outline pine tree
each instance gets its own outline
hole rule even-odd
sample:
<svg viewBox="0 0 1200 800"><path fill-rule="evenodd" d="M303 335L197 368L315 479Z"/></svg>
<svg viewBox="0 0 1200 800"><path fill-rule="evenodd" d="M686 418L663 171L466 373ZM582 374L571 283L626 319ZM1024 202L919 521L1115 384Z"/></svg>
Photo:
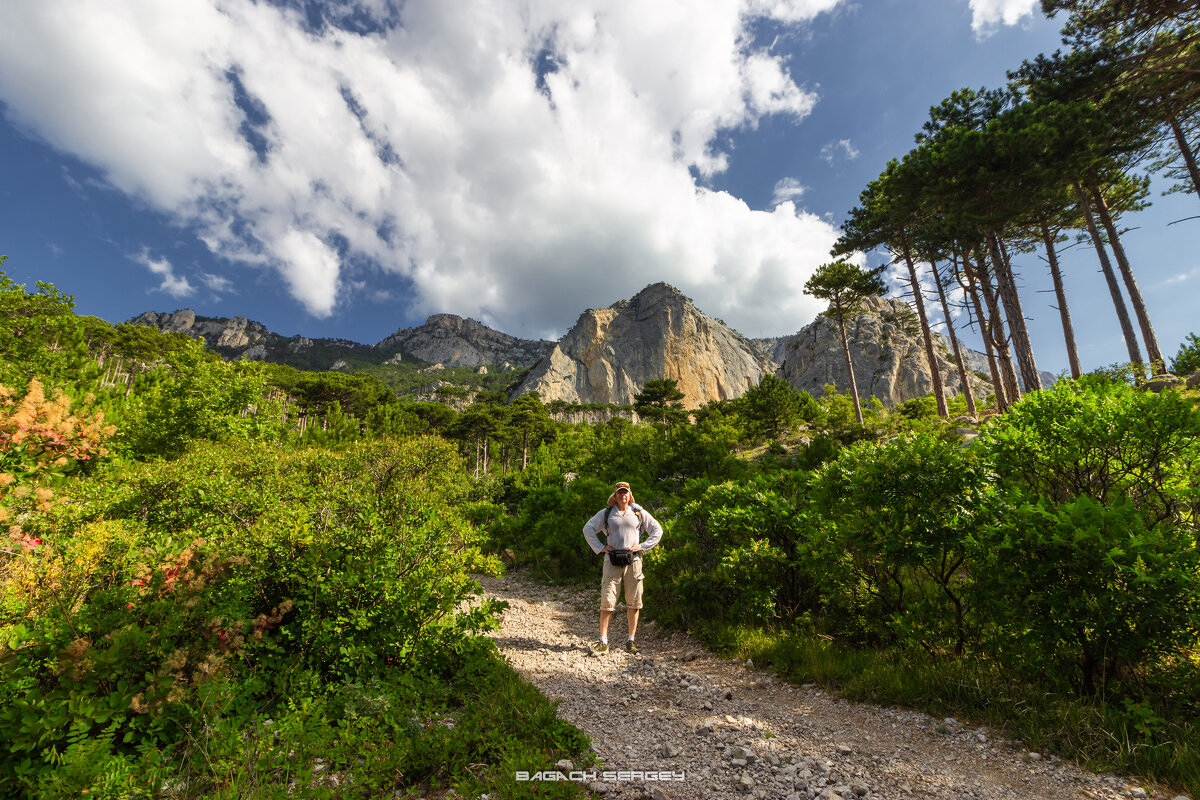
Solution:
<svg viewBox="0 0 1200 800"><path fill-rule="evenodd" d="M854 405L856 419L861 426L864 422L845 322L850 316L859 312L863 302L867 297L884 295L886 288L879 276L882 267L867 272L845 261L836 261L819 266L805 285L805 291L812 296L829 302L829 307L823 314L836 320L839 327Z"/></svg>
<svg viewBox="0 0 1200 800"><path fill-rule="evenodd" d="M686 397L678 388L676 380L667 378L647 380L642 389L634 398L634 407L639 416L653 422L670 425L681 423L687 418L681 401Z"/></svg>

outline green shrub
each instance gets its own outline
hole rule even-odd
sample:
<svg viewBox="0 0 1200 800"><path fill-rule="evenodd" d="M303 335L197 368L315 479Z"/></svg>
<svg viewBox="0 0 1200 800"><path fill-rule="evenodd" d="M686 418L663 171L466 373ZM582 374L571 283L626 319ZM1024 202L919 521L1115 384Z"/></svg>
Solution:
<svg viewBox="0 0 1200 800"><path fill-rule="evenodd" d="M381 659L395 663L414 663L460 633L453 609L474 585L466 571L493 568L478 553L479 536L455 511L470 486L452 446L437 438L360 443L339 451L308 449L282 454L267 446L249 445L232 452L227 448L203 447L174 465L147 468L133 482L134 492L120 504L124 514L137 509L151 521L171 526L205 524L236 554L247 560L242 579L262 607L293 599L299 624L282 626L276 643L308 668L331 677L359 677ZM474 625L476 616L462 618Z"/></svg>
<svg viewBox="0 0 1200 800"><path fill-rule="evenodd" d="M1053 502L1068 502L1086 495L1105 505L1124 497L1158 521L1178 521L1194 527L1200 462L1200 412L1177 393L1142 392L1123 384L1093 378L1079 381L1062 380L1051 388L1025 396L1005 416L988 426L971 447L992 464L1000 485L1010 487L1032 498Z"/></svg>
<svg viewBox="0 0 1200 800"><path fill-rule="evenodd" d="M648 493L670 467L670 437L664 428L651 425L632 426L613 420L595 428L595 437L589 441L590 449L573 470L583 476L595 477L610 487L615 481L622 480L629 482L639 503L649 502ZM599 499L602 503L609 496L606 491Z"/></svg>
<svg viewBox="0 0 1200 800"><path fill-rule="evenodd" d="M304 450L292 453L257 444L201 446L171 462L156 462L78 482L66 494L73 501L27 523L27 532L42 540L38 548L5 557L0 626L0 734L18 756L0 763L0 781L13 781L35 795L51 781L78 781L78 790L131 769L145 775L151 750L170 760L213 719L289 697L310 696L322 686L451 663L470 634L489 626L494 607L487 603L463 610L476 585L467 572L494 569L494 561L479 555L477 534L454 510L469 484L452 446L435 438L357 445L342 451ZM108 762L101 774L63 765Z"/></svg>
<svg viewBox="0 0 1200 800"><path fill-rule="evenodd" d="M849 447L816 474L813 496L826 536L820 544L831 564L840 564L845 573L830 573L833 579L825 588L828 612L845 635L867 641L920 645L933 652L948 649L962 654L971 632L967 596L972 536L979 527L987 525L986 476L969 453L958 445L927 434L913 434L881 444L862 443Z"/></svg>
<svg viewBox="0 0 1200 800"><path fill-rule="evenodd" d="M1197 645L1200 635L1200 556L1191 532L1177 525L1155 521L1121 496L1104 505L1086 495L1057 505L1047 502L1023 504L998 516L995 524L980 531L978 567L975 572L975 593L992 631L983 645L1013 672L1038 677L1064 678L1085 694L1108 691L1115 684L1131 685L1141 681L1147 667Z"/></svg>
<svg viewBox="0 0 1200 800"><path fill-rule="evenodd" d="M197 541L179 550L179 542L168 539L153 547L138 525L106 521L87 524L74 536L57 540L49 529L42 533L47 543L23 557L23 569L7 576L4 635L8 652L2 671L7 690L0 705L0 728L13 756L0 764L0 778L25 786L62 789L75 780L75 792L131 768L151 749L170 749L217 697L235 690L230 681L288 610L278 606L256 618L229 581L235 562L220 557ZM21 604L10 594L13 579L27 578L32 589Z"/></svg>
<svg viewBox="0 0 1200 800"><path fill-rule="evenodd" d="M701 423L687 426L671 431L664 452L652 466L656 479L652 485L656 490L671 495L679 491L688 480L702 479L713 482L728 480L746 474L747 466L731 454L741 431L728 421L708 420Z"/></svg>
<svg viewBox="0 0 1200 800"><path fill-rule="evenodd" d="M598 579L599 557L592 552L582 534L583 525L604 506L613 484L590 477L579 477L567 486L562 483L543 484L530 489L513 516L500 519L493 528L494 543L497 548L511 550L515 564L530 567L540 579L552 582L578 582ZM639 504L643 501L635 494Z"/></svg>
<svg viewBox="0 0 1200 800"><path fill-rule="evenodd" d="M50 387L65 381L74 381L86 374L91 379L98 371L88 357L85 339L94 327L92 318L79 317L73 313L74 298L60 291L52 284L38 281L34 292L27 291L24 285L17 284L0 269L0 384L23 386L30 376L37 375ZM0 256L0 267L7 257Z"/></svg>
<svg viewBox="0 0 1200 800"><path fill-rule="evenodd" d="M651 563L662 579L663 597L653 612L685 627L701 620L766 620L779 617L793 619L813 609L815 602L814 564L807 536L811 524L803 498L806 491L806 473L779 472L774 475L708 486L698 481L691 490L699 495L685 504L671 530L675 535L664 538L663 546L650 553Z"/></svg>
<svg viewBox="0 0 1200 800"><path fill-rule="evenodd" d="M896 406L894 411L905 418L911 420L935 418L939 415L935 398L931 395L911 399Z"/></svg>
<svg viewBox="0 0 1200 800"><path fill-rule="evenodd" d="M795 458L795 465L802 469L812 470L835 458L842 447L840 441L834 437L824 434L820 434L815 436L809 441Z"/></svg>

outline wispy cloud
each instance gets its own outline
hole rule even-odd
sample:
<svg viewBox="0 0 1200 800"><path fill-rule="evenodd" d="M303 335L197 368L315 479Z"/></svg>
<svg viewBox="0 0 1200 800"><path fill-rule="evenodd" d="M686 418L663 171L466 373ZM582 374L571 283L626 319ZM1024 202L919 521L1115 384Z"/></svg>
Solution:
<svg viewBox="0 0 1200 800"><path fill-rule="evenodd" d="M109 184L193 231L218 257L277 272L295 300L316 316L330 316L361 281L392 286L402 277L415 312L452 311L522 334L566 329L578 308L611 302L652 281L667 280L731 324L791 331L820 310L802 286L838 236L830 222L783 202L772 211L753 210L737 196L708 188L703 180L727 168L729 132L754 126L768 115L801 122L818 102L781 56L756 45L753 32L762 22L799 30L840 0L711 0L699 14L690 0L637 4L595 0L530 0L520 3L355 0L303 6L327 17L318 26L293 3L249 0L175 0L171 3L8 0L0 5L0 99L8 115L59 149L95 167ZM186 279L175 278L174 292L189 291Z"/></svg>
<svg viewBox="0 0 1200 800"><path fill-rule="evenodd" d="M1190 270L1176 274L1165 279L1160 282L1160 286L1171 286L1193 280L1200 276L1200 267L1195 267Z"/></svg>
<svg viewBox="0 0 1200 800"><path fill-rule="evenodd" d="M154 290L164 292L178 299L184 298L194 293L194 288L185 277L175 275L173 265L164 257L155 259L150 256L148 248L130 258L145 267L152 273L162 279L161 284Z"/></svg>
<svg viewBox="0 0 1200 800"><path fill-rule="evenodd" d="M236 294L236 290L232 281L226 277L210 273L200 273L199 277L202 283L210 290L219 294Z"/></svg>
<svg viewBox="0 0 1200 800"><path fill-rule="evenodd" d="M820 154L822 159L832 165L836 159L849 160L853 160L859 157L860 152L851 142L849 138L832 141L828 143L821 148Z"/></svg>
<svg viewBox="0 0 1200 800"><path fill-rule="evenodd" d="M795 178L786 177L779 180L775 185L773 190L772 205L774 207L786 201L793 201L802 197L807 188Z"/></svg>
<svg viewBox="0 0 1200 800"><path fill-rule="evenodd" d="M972 12L972 28L978 38L985 38L991 35L1001 26L1015 25L1024 18L1033 14L1039 0L970 0L970 8Z"/></svg>

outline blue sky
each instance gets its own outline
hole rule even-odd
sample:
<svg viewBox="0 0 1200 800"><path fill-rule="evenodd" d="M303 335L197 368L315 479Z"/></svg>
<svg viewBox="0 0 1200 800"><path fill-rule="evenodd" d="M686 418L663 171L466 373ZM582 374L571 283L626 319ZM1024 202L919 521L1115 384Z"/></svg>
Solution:
<svg viewBox="0 0 1200 800"><path fill-rule="evenodd" d="M821 309L800 287L827 254L841 219L888 160L907 152L930 107L958 87L998 86L1021 59L1057 48L1059 23L1041 17L1031 0L672 0L645 5L609 0L474 1L471 13L435 0L338 0L331 2L10 0L0 8L0 246L8 273L20 282L48 280L77 297L79 311L119 322L143 311L189 307L208 316L246 315L281 333L375 341L441 310L471 316L517 336L555 338L586 308L608 305L658 280L670 282L748 337L796 332ZM1166 224L1200 212L1195 195L1159 196L1151 209L1127 220L1126 244L1164 351L1172 354L1195 325L1198 220ZM1068 293L1086 369L1122 360L1126 352L1091 248L1076 246L1063 255ZM1065 351L1043 259L1036 253L1016 257L1039 368L1064 370Z"/></svg>

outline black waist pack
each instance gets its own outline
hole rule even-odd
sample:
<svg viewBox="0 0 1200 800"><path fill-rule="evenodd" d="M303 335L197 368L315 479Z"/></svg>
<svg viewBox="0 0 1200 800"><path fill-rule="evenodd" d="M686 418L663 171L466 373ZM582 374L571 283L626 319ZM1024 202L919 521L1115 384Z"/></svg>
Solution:
<svg viewBox="0 0 1200 800"><path fill-rule="evenodd" d="M609 554L609 560L612 565L621 567L628 566L634 561L634 551L627 549L613 549Z"/></svg>

